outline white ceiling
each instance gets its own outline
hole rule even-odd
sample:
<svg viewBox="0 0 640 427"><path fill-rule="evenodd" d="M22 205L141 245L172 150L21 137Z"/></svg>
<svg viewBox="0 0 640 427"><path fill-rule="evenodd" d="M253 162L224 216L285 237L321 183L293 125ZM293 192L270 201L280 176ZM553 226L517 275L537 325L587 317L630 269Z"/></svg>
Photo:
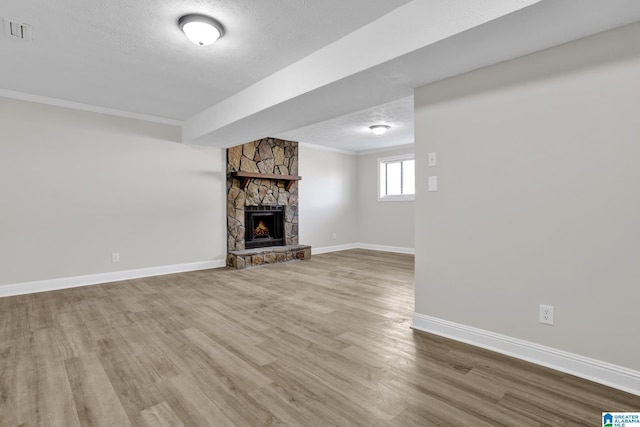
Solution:
<svg viewBox="0 0 640 427"><path fill-rule="evenodd" d="M398 100L378 105L290 131L275 136L287 140L301 141L330 148L352 152L363 152L386 149L393 147L409 145L414 143L414 100L412 95ZM372 134L368 127L376 124L385 124L392 127L385 135L377 136Z"/></svg>
<svg viewBox="0 0 640 427"><path fill-rule="evenodd" d="M173 0L167 3L150 0L28 0L3 0L0 4L0 16L32 25L34 40L28 43L0 35L3 68L0 72L0 95L65 105L182 124L184 142L221 146L237 145L263 136L274 136L353 151L363 151L413 142L412 89L418 86L632 22L640 20L640 0L326 0L320 1L300 0L261 1L243 0ZM177 18L188 13L204 13L215 17L225 26L226 34L217 43L204 48L194 45L177 29ZM365 132L367 126L381 121L393 126L388 134L379 138Z"/></svg>
<svg viewBox="0 0 640 427"><path fill-rule="evenodd" d="M0 77L0 88L181 121L221 101L237 92L396 8L410 0L324 0L320 2L307 0L260 1L250 0L177 0L167 1L145 0L1 0L0 16L33 25L34 42L29 43L0 36L0 50L11 65L3 67ZM212 15L225 26L226 35L213 45L202 48L189 41L177 26L178 17L188 13L200 13Z"/></svg>

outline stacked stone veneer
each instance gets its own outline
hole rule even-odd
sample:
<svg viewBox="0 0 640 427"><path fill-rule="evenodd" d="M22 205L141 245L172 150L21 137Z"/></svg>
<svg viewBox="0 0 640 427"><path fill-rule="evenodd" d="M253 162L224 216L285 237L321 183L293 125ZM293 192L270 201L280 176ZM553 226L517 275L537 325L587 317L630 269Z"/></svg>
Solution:
<svg viewBox="0 0 640 427"><path fill-rule="evenodd" d="M265 248L259 248L241 251L231 251L228 256L227 261L228 266L237 269L242 269L270 264L286 262L294 260L302 260L311 258L311 247L304 245L292 245L288 246L277 246Z"/></svg>
<svg viewBox="0 0 640 427"><path fill-rule="evenodd" d="M240 180L231 176L230 173L239 171L283 175L298 175L298 143L272 138L266 138L227 149L227 232L228 250L227 265L237 268L246 268L235 261L238 255L231 252L244 251L242 257L252 256L245 251L245 206L284 206L284 237L286 246L298 246L298 183L294 182L287 191L284 180L251 178L247 186L242 190ZM298 249L292 250L291 255L284 253L284 260L299 259ZM274 252L276 260L282 259L282 250ZM254 250L264 253L266 248ZM272 261L270 254L267 260Z"/></svg>

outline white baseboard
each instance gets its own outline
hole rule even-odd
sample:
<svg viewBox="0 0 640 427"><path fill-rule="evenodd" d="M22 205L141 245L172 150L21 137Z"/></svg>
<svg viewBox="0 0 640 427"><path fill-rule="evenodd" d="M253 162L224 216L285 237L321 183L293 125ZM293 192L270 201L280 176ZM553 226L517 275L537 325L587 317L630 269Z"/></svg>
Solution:
<svg viewBox="0 0 640 427"><path fill-rule="evenodd" d="M631 393L640 396L640 372L605 362L503 335L429 316L414 312L412 328L442 336L524 360Z"/></svg>
<svg viewBox="0 0 640 427"><path fill-rule="evenodd" d="M345 245L340 245L324 247L318 248L312 247L312 255L333 252L353 249L357 249L358 248L358 244L343 244Z"/></svg>
<svg viewBox="0 0 640 427"><path fill-rule="evenodd" d="M409 248L389 246L369 244L363 243L351 243L353 244L348 244L332 246L317 248L312 247L312 254L319 254L340 251L352 249L363 249L397 253L410 254L415 254L415 248Z"/></svg>
<svg viewBox="0 0 640 427"><path fill-rule="evenodd" d="M45 280L4 285L0 285L0 297L4 297L57 290L139 278L215 268L224 267L227 262L223 259L182 264L138 269L103 273ZM403 253L413 253L415 249L357 243L348 244L317 248L312 248L312 254L318 254L353 249L364 249Z"/></svg>
<svg viewBox="0 0 640 427"><path fill-rule="evenodd" d="M408 254L415 254L415 248L400 247L380 245L374 244L362 243L358 243L358 248L372 250L388 252Z"/></svg>
<svg viewBox="0 0 640 427"><path fill-rule="evenodd" d="M0 297L4 297L56 290L112 282L162 275L223 267L227 264L224 259L181 264L112 272L70 277L20 283L4 285L0 285Z"/></svg>

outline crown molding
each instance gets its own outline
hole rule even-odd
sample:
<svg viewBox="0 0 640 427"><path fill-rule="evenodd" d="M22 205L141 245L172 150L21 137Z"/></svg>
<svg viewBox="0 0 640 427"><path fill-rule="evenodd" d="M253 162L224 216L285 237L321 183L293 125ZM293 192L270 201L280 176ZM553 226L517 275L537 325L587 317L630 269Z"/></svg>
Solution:
<svg viewBox="0 0 640 427"><path fill-rule="evenodd" d="M55 98L48 97L8 90L0 89L0 97L4 97L19 100L43 104L78 110L127 118L176 126L182 126L183 122L181 121L143 114L114 109Z"/></svg>
<svg viewBox="0 0 640 427"><path fill-rule="evenodd" d="M325 151L335 152L343 154L352 155L356 155L359 153L352 151L347 150L331 147L316 144L299 142L299 146L315 149Z"/></svg>

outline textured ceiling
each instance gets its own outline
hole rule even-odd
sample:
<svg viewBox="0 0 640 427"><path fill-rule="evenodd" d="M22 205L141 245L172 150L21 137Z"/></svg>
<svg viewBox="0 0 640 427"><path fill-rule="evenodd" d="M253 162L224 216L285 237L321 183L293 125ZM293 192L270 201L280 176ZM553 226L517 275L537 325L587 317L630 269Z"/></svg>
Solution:
<svg viewBox="0 0 640 427"><path fill-rule="evenodd" d="M413 88L640 20L640 0L371 0L263 0L176 0L161 2L150 0L1 0L0 17L33 25L33 42L25 42L0 34L0 50L3 54L3 67L0 73L0 95L181 124L184 142L226 147L266 136L273 136L357 152L413 143ZM210 14L224 25L226 33L216 44L203 48L192 44L177 27L178 17L190 13ZM382 138L370 134L366 127L379 122L393 126Z"/></svg>
<svg viewBox="0 0 640 427"><path fill-rule="evenodd" d="M375 106L381 106L411 95L414 88L551 47L640 20L640 0L616 0L615 4L598 0L432 0L426 1L414 0L297 62L280 70L246 89L188 119L183 125L183 142L220 146L232 146L268 135L288 135L304 142L313 137L316 143L350 149L370 150L380 146L382 139L360 139L357 145L349 138L358 123L347 123L343 116ZM320 129L329 130L327 126L313 124L329 121L344 128L333 130L331 137L321 138ZM390 145L403 145L390 134L383 139Z"/></svg>
<svg viewBox="0 0 640 427"><path fill-rule="evenodd" d="M33 26L33 43L0 36L0 50L5 58L11 58L11 67L3 67L0 77L0 89L37 95L171 119L182 120L224 99L257 81L391 11L410 0L324 0L320 2L307 0L256 1L252 0L177 0L167 1L145 0L1 0L0 16ZM204 13L215 17L225 26L226 35L213 45L202 48L191 43L177 27L177 18L188 13Z"/></svg>
<svg viewBox="0 0 640 427"><path fill-rule="evenodd" d="M284 139L304 142L352 152L359 152L412 144L414 143L414 121L413 117L414 105L413 95L398 100L369 108L287 132L274 136ZM383 124L391 126L386 135L376 136L369 129L370 125Z"/></svg>

